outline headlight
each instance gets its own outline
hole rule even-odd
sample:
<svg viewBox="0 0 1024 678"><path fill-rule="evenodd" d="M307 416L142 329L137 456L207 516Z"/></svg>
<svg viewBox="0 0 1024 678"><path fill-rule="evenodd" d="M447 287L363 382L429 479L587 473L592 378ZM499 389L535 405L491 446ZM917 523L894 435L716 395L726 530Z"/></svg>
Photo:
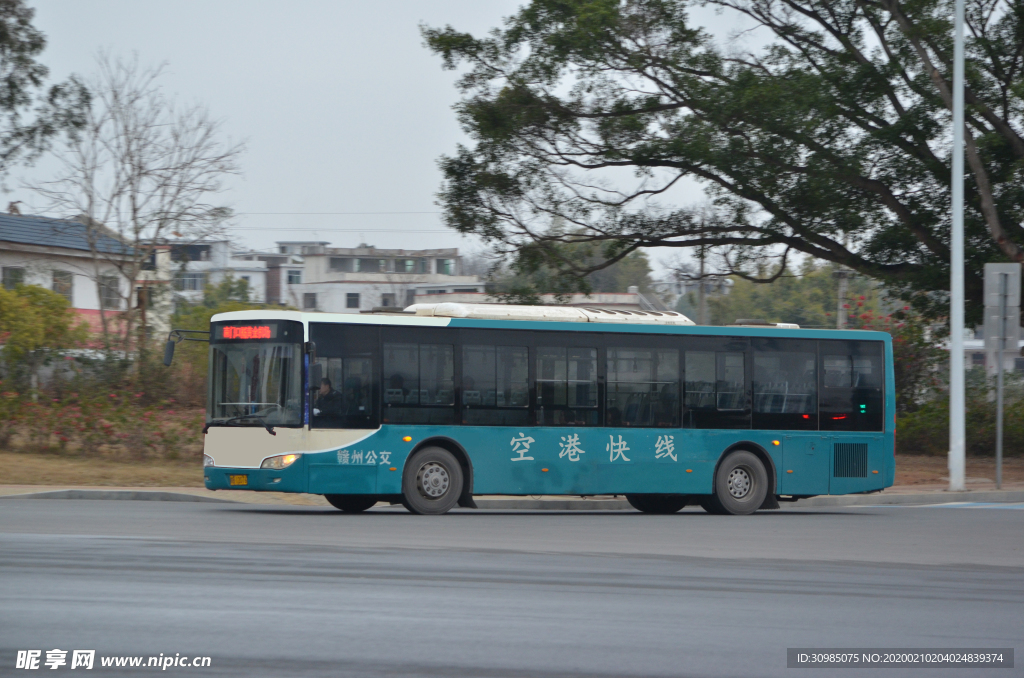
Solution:
<svg viewBox="0 0 1024 678"><path fill-rule="evenodd" d="M286 454L267 458L261 463L261 468L266 469L273 469L277 470L285 468L292 464L302 456L301 454Z"/></svg>
<svg viewBox="0 0 1024 678"><path fill-rule="evenodd" d="M215 462L214 458L204 453L203 458L203 463L204 467L208 467L215 466Z"/></svg>

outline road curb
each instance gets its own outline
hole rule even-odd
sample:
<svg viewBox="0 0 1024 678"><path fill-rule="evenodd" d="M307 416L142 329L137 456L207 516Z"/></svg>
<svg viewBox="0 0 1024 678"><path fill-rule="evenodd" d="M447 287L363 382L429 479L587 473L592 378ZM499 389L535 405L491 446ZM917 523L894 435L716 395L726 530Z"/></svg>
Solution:
<svg viewBox="0 0 1024 678"><path fill-rule="evenodd" d="M845 495L841 496L819 496L801 500L788 504L781 501L782 506L815 507L867 506L890 505L921 505L963 502L1024 502L1024 491L1016 490L992 490L988 491L941 492L894 494Z"/></svg>
<svg viewBox="0 0 1024 678"><path fill-rule="evenodd" d="M1024 490L1002 491L932 492L926 493L819 496L792 502L781 502L781 508L799 508L904 505L928 505L965 502L1024 502ZM178 492L134 490L89 490L76 489L39 492L0 496L0 499L109 500L226 503L240 503L234 500ZM573 511L612 511L633 510L625 499L601 499L567 498L543 499L512 497L475 498L476 508L488 510Z"/></svg>
<svg viewBox="0 0 1024 678"><path fill-rule="evenodd" d="M209 497L184 493L161 491L111 490L56 490L58 491L38 492L2 496L0 499L46 499L69 500L115 500L138 501L204 502L213 503L238 503L232 500Z"/></svg>

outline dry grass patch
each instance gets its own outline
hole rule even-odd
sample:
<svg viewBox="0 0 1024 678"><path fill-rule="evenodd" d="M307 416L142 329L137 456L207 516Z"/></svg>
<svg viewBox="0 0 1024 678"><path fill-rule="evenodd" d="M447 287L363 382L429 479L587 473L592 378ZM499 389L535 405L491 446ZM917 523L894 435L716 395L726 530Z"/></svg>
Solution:
<svg viewBox="0 0 1024 678"><path fill-rule="evenodd" d="M13 485L107 486L150 487L204 487L202 463L145 462L117 461L108 458L64 457L57 455L0 452L0 466L3 470L2 483Z"/></svg>
<svg viewBox="0 0 1024 678"><path fill-rule="evenodd" d="M937 485L948 483L948 458L943 456L896 455L896 463L895 486L917 485ZM967 457L966 462L966 476L968 481L985 479L995 481L995 457ZM1004 458L1003 465L1003 483L1024 482L1024 457Z"/></svg>

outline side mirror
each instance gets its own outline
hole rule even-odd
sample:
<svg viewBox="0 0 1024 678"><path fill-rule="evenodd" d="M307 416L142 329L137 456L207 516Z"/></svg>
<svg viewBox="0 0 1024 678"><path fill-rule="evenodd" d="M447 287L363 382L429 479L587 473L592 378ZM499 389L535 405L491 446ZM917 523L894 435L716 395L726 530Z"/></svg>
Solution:
<svg viewBox="0 0 1024 678"><path fill-rule="evenodd" d="M320 363L313 363L310 367L309 387L311 390L319 388L323 375L323 365Z"/></svg>
<svg viewBox="0 0 1024 678"><path fill-rule="evenodd" d="M169 367L172 363L175 350L176 341L169 339L166 343L165 347L164 358L164 365Z"/></svg>

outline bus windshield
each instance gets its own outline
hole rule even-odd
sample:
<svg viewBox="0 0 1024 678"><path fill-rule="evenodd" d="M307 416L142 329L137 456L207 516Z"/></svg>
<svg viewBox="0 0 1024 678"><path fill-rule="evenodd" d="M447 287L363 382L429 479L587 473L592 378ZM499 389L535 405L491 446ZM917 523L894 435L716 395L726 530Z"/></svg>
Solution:
<svg viewBox="0 0 1024 678"><path fill-rule="evenodd" d="M241 341L228 343L212 343L210 351L211 386L207 416L207 422L213 425L264 426L298 426L302 424L301 344L266 341Z"/></svg>

